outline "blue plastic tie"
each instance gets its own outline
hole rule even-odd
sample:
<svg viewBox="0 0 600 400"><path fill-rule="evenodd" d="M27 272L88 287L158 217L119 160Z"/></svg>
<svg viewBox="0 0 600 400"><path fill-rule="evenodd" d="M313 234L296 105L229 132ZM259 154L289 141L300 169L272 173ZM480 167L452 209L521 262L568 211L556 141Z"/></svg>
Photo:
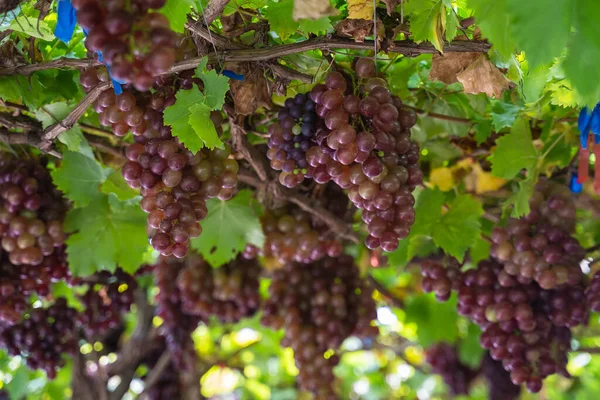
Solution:
<svg viewBox="0 0 600 400"><path fill-rule="evenodd" d="M239 81L244 81L245 79L244 75L241 75L234 72L230 70L223 70L222 69L221 74L231 79Z"/></svg>
<svg viewBox="0 0 600 400"><path fill-rule="evenodd" d="M117 96L118 95L124 92L123 91L121 85L126 83L124 81L120 81L115 79L112 75L110 71L110 67L104 63L103 58L102 52L98 51L97 50L98 60L98 61L104 64L107 68L110 77L112 82L114 92ZM84 33L84 34L87 38L88 32L86 29L82 29Z"/></svg>
<svg viewBox="0 0 600 400"><path fill-rule="evenodd" d="M586 106L581 111L578 120L578 128L580 132L580 144L583 149L587 149L588 143L589 134L591 127L592 114Z"/></svg>
<svg viewBox="0 0 600 400"><path fill-rule="evenodd" d="M58 15L57 23L54 34L60 40L65 43L68 43L71 39L73 35L76 25L76 11L72 5L71 0L58 0L57 16Z"/></svg>
<svg viewBox="0 0 600 400"><path fill-rule="evenodd" d="M596 144L600 143L600 103L598 103L594 109L592 113L591 126L590 125L591 131L594 135L594 143Z"/></svg>
<svg viewBox="0 0 600 400"><path fill-rule="evenodd" d="M580 183L578 183L578 176L575 172L571 177L569 187L572 193L579 193L582 191L583 185Z"/></svg>

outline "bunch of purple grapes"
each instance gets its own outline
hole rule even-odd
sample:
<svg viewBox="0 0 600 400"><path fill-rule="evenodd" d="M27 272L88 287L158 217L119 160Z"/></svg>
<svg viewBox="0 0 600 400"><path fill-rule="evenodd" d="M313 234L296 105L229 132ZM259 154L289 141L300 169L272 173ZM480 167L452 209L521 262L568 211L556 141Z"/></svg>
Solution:
<svg viewBox="0 0 600 400"><path fill-rule="evenodd" d="M166 340L166 343L173 356L174 361L179 369L186 370L193 368L194 352L189 350L194 348L191 334L196 328L200 321L199 317L186 313L183 309L184 295L177 285L177 278L186 265L182 261L172 258L161 257L159 261L153 268L155 284L160 290L156 298L157 306L157 315L163 319L162 333Z"/></svg>
<svg viewBox="0 0 600 400"><path fill-rule="evenodd" d="M223 322L231 323L236 322L243 318L252 316L256 313L260 305L259 284L260 266L256 260L250 260L240 257L233 261L216 269L214 269L198 255L190 254L185 261L185 267L180 273L177 279L177 286L182 295L182 310L188 314L195 315L206 321L213 315Z"/></svg>
<svg viewBox="0 0 600 400"><path fill-rule="evenodd" d="M311 264L288 263L281 269L275 271L269 290L269 299L263 307L263 324L274 329L284 329L284 337L282 344L293 348L296 364L300 372L298 379L301 388L312 392L318 399L337 399L333 386L334 378L333 369L339 361L337 356L325 358L324 353L330 349L336 350L347 337L353 335L364 338L371 338L378 333L377 328L370 324L376 317L376 309L372 294L372 289L360 278L358 270L351 257L343 256L338 258L327 258Z"/></svg>
<svg viewBox="0 0 600 400"><path fill-rule="evenodd" d="M510 378L510 374L504 369L502 363L493 359L487 352L484 356L481 362L481 372L488 382L489 400L516 400L520 397L521 387L512 383Z"/></svg>
<svg viewBox="0 0 600 400"><path fill-rule="evenodd" d="M169 20L163 14L149 10L162 8L166 0L134 0L126 3L118 0L73 0L73 5L77 12L77 22L87 33L85 43L88 50L102 53L102 61L110 67L112 76L121 82L133 84L138 91L146 91L153 87L154 77L166 73L172 67L176 60L176 53L177 35L170 28Z"/></svg>
<svg viewBox="0 0 600 400"><path fill-rule="evenodd" d="M447 343L442 342L434 345L426 349L426 362L432 367L432 371L436 374L441 375L444 381L453 395L464 395L468 394L470 385L477 375L477 371L473 370L461 362L455 347Z"/></svg>
<svg viewBox="0 0 600 400"><path fill-rule="evenodd" d="M593 276L588 286L585 290L586 300L589 307L592 311L596 312L600 312L600 271L597 271Z"/></svg>
<svg viewBox="0 0 600 400"><path fill-rule="evenodd" d="M206 199L215 198L226 200L232 197L238 182L237 173L239 167L237 161L228 157L232 154L229 148L211 150L203 149L194 154L189 151L172 135L171 128L163 124L162 113L166 104L152 104L149 109L153 110L152 117L147 120L149 128L142 134L138 135L134 133L136 142L127 148L126 155L129 161L122 168L122 174L132 188L141 187L143 198L141 205L143 210L147 212L152 246L164 256L172 255L180 258L186 255L189 247L189 239L200 235L201 229L199 222L207 216ZM221 113L213 113L211 118L219 128L222 121Z"/></svg>
<svg viewBox="0 0 600 400"><path fill-rule="evenodd" d="M17 159L7 153L0 153L0 233L2 249L6 252L11 263L15 265L38 266L42 264L46 258L63 248L66 238L62 224L67 209L67 205L61 194L53 184L50 174L38 161Z"/></svg>
<svg viewBox="0 0 600 400"><path fill-rule="evenodd" d="M422 183L423 175L418 165L420 152L418 145L410 141L410 129L416 122L416 113L404 107L400 99L389 92L385 80L375 77L375 64L370 60L362 59L356 63L356 71L360 84L358 96L341 73L333 72L327 77L325 85L320 84L314 87L309 96L300 95L286 101L286 107L280 114L280 123L269 128L270 135L268 155L274 168L283 170L280 179L285 186L293 187L308 177L321 184L333 181L348 192L348 196L355 206L363 211L363 219L368 225L369 234L365 244L371 249L381 248L386 251L394 251L398 246L399 240L408 236L410 228L414 222L414 199L411 193L416 186ZM313 108L318 118L313 117Z"/></svg>
<svg viewBox="0 0 600 400"><path fill-rule="evenodd" d="M315 228L308 214L296 208L290 210L284 208L266 212L261 219L265 236L264 255L268 257L275 257L281 264L294 261L302 263L310 263L321 259L326 256L337 257L341 255L343 251L342 243L330 234L326 227Z"/></svg>
<svg viewBox="0 0 600 400"><path fill-rule="evenodd" d="M571 328L586 322L588 317L588 311L585 304L583 284L567 285L551 290L544 289L533 280L526 283L508 274L501 265L491 261L480 262L477 268L466 271L460 280L461 284L458 290L458 311L480 326L483 330L480 341L483 347L489 350L491 356L494 360L501 361L505 369L510 372L512 382L517 385L525 383L530 392L537 392L541 389L543 379L550 375L558 373L568 376L566 369L567 353L570 349Z"/></svg>
<svg viewBox="0 0 600 400"><path fill-rule="evenodd" d="M575 225L575 207L564 192L565 188L547 181L541 181L535 194L530 201L531 211L528 215L520 219L510 219L506 227L496 227L491 234L492 244L491 255L504 264L504 268L507 273L524 283L534 280L544 289L553 289L565 284L574 285L581 281L583 275L579 263L585 256L585 251L575 238L571 236Z"/></svg>
<svg viewBox="0 0 600 400"><path fill-rule="evenodd" d="M65 298L59 298L49 308L38 308L31 310L25 318L18 324L0 329L0 347L5 348L11 356L20 355L31 369L41 369L45 371L49 379L54 379L59 368L65 365L66 360L62 355L71 355L78 350L78 346L76 330L76 321L77 313L75 309L68 307Z"/></svg>
<svg viewBox="0 0 600 400"><path fill-rule="evenodd" d="M78 324L83 327L88 338L92 338L101 336L110 330L119 327L122 322L122 316L129 311L134 301L134 293L137 287L137 283L134 277L124 272L122 269L118 268L114 274L107 271L103 271L96 274L91 277L92 282L86 292L79 298L86 309L78 315Z"/></svg>
<svg viewBox="0 0 600 400"><path fill-rule="evenodd" d="M421 271L423 278L421 285L424 292L429 293L433 292L438 301L446 301L450 298L452 290L457 290L460 286L462 275L459 263L454 258L447 258L441 261L427 260L421 264Z"/></svg>

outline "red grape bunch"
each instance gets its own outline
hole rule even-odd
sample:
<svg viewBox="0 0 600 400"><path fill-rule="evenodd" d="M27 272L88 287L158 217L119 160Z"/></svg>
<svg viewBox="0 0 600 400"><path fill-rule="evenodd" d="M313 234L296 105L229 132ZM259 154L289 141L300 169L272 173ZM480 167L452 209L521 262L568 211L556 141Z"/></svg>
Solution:
<svg viewBox="0 0 600 400"><path fill-rule="evenodd" d="M510 219L505 228L496 226L491 235L493 243L491 253L496 259L504 264L504 269L509 275L517 277L522 283L534 279L543 289L552 289L565 284L573 285L580 281L583 275L579 263L585 256L585 251L576 239L570 235L573 231L575 220L575 208L565 195L564 188L543 180L537 187L537 191L530 201L531 211L528 215L520 219Z"/></svg>
<svg viewBox="0 0 600 400"><path fill-rule="evenodd" d="M424 292L429 293L433 292L438 301L446 301L450 298L452 290L457 290L460 286L462 275L459 263L454 258L447 258L441 261L427 260L421 264L421 271L423 278L421 285Z"/></svg>
<svg viewBox="0 0 600 400"><path fill-rule="evenodd" d="M363 212L362 217L368 225L369 235L366 239L366 244L371 250L380 247L386 251L394 251L398 246L399 240L407 236L414 221L414 199L411 193L416 186L422 183L423 175L418 165L420 147L410 140L410 129L416 122L416 113L404 106L399 98L390 93L385 80L375 77L375 66L371 60L361 59L355 66L360 85L355 91L341 73L333 72L327 77L325 85L320 84L315 86L308 97L301 95L286 101L286 107L280 114L280 122L269 128L270 135L268 155L274 168L283 170L280 179L285 186L293 187L308 177L321 184L332 180L339 186L348 191L348 197ZM313 103L317 118L313 118ZM307 143L313 144L306 151Z"/></svg>
<svg viewBox="0 0 600 400"><path fill-rule="evenodd" d="M567 376L566 365L572 327L586 323L588 315L582 284L566 285L558 289L547 290L540 287L535 281L531 280L527 283L508 274L502 265L490 261L480 262L477 268L466 271L460 280L462 285L458 290L458 311L482 327L481 343L484 348L488 349L492 358L502 362L505 369L510 372L512 382L517 385L525 383L530 392L538 392L542 386L542 380L548 376L557 373Z"/></svg>
<svg viewBox="0 0 600 400"><path fill-rule="evenodd" d="M81 302L85 306L85 310L78 315L78 322L84 329L89 340L90 339L103 335L111 329L117 328L122 322L122 315L128 312L134 302L134 293L137 287L137 283L134 277L124 272L122 269L118 268L114 274L107 271L100 272L91 277L92 282L89 288L81 297Z"/></svg>
<svg viewBox="0 0 600 400"><path fill-rule="evenodd" d="M342 243L337 239L324 227L317 229L313 226L310 216L299 209L294 208L290 211L284 208L264 213L261 220L266 238L264 248L264 255L268 257L275 257L281 264L293 261L304 263L309 263L319 260L326 256L337 257L341 255L343 251Z"/></svg>
<svg viewBox="0 0 600 400"><path fill-rule="evenodd" d="M67 306L65 298L59 298L49 308L37 308L30 311L26 317L18 324L0 330L0 348L6 348L11 356L21 355L30 369L41 369L45 371L49 379L54 379L59 368L65 365L66 360L62 355L71 355L78 351L78 346L76 330L76 310Z"/></svg>
<svg viewBox="0 0 600 400"><path fill-rule="evenodd" d="M62 224L67 208L67 204L58 190L53 184L50 174L45 167L33 160L18 160L8 153L0 153L0 233L2 248L7 254L11 264L29 267L42 265L45 259L61 252L66 239ZM53 265L58 263L51 261Z"/></svg>
<svg viewBox="0 0 600 400"><path fill-rule="evenodd" d="M347 337L353 335L363 338L370 338L377 334L377 328L370 324L376 317L376 309L371 290L360 277L358 269L349 255L337 258L327 258L311 264L288 263L281 269L275 271L269 290L269 299L263 308L263 324L274 329L283 329L285 335L282 344L293 348L296 364L300 372L298 379L301 388L313 392L318 399L337 399L333 389L334 376L333 369L339 360L335 355L328 358L324 355L329 349L336 350Z"/></svg>
<svg viewBox="0 0 600 400"><path fill-rule="evenodd" d="M434 373L442 376L444 381L451 391L452 395L468 395L470 385L478 373L462 363L459 358L456 348L447 343L441 342L432 346L425 351L426 355L426 362L431 366Z"/></svg>
<svg viewBox="0 0 600 400"><path fill-rule="evenodd" d="M176 60L176 54L177 34L171 30L168 18L157 12L149 10L162 8L166 0L133 0L129 2L125 2L118 0L73 0L73 5L77 12L77 22L87 33L85 44L88 50L101 53L103 62L110 67L112 76L119 81L127 84L131 83L138 91L147 91L154 85L154 77L166 73L172 67Z"/></svg>
<svg viewBox="0 0 600 400"><path fill-rule="evenodd" d="M191 335L200 322L200 318L196 316L185 313L183 309L184 294L179 289L177 285L177 278L180 273L185 267L185 263L172 257L169 258L162 257L153 268L155 283L159 290L156 300L157 304L157 315L163 319L162 334L165 338L168 347L173 356L174 361L178 368L184 370L188 370L192 368L195 361L193 348L194 347Z"/></svg>
<svg viewBox="0 0 600 400"><path fill-rule="evenodd" d="M233 261L216 269L214 269L199 256L191 254L185 260L186 266L178 276L177 285L182 295L183 309L186 313L198 316L205 322L213 315L223 322L230 323L239 321L243 318L252 316L256 313L260 305L259 284L260 266L256 260L250 260L240 257Z"/></svg>
<svg viewBox="0 0 600 400"><path fill-rule="evenodd" d="M490 353L486 353L481 362L481 373L486 379L488 383L489 400L515 400L520 399L521 387L512 383L510 378L510 374L504 369L502 363L491 358Z"/></svg>

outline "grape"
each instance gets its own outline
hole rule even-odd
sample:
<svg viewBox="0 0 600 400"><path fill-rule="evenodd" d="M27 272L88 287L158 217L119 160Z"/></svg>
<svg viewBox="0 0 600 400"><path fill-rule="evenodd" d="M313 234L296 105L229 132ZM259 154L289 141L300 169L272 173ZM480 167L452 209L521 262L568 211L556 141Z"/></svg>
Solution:
<svg viewBox="0 0 600 400"><path fill-rule="evenodd" d="M440 342L426 349L426 362L431 366L434 373L442 376L443 380L450 389L452 395L467 395L469 391L469 387L471 383L478 373L460 362L457 349L447 343Z"/></svg>

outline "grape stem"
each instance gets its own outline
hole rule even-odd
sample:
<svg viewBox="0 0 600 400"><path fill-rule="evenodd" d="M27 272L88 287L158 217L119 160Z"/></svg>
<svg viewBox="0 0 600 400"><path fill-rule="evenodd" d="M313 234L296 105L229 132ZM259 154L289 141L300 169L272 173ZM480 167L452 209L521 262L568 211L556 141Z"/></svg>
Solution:
<svg viewBox="0 0 600 400"><path fill-rule="evenodd" d="M41 149L44 143L37 134L33 133L16 133L0 127L0 142L2 142L11 145L16 144L23 145L27 145ZM57 151L51 147L45 147L44 151L48 154L58 158L62 158L62 155Z"/></svg>
<svg viewBox="0 0 600 400"><path fill-rule="evenodd" d="M171 355L169 351L165 351L161 356L158 361L153 368L149 372L145 380L145 386L142 392L140 393L139 398L141 400L149 399L147 392L158 382L161 376L166 369L170 364L171 360Z"/></svg>

